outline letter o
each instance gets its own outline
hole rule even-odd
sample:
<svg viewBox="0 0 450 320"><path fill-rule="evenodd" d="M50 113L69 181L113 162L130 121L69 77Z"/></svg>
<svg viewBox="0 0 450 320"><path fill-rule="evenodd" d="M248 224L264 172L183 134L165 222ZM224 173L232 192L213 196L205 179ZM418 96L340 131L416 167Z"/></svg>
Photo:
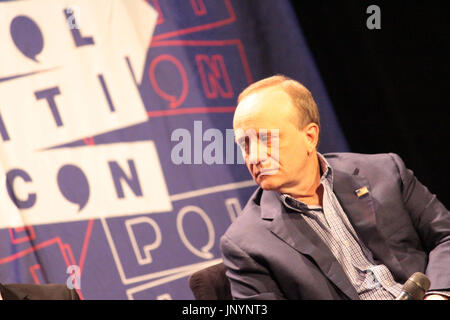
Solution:
<svg viewBox="0 0 450 320"><path fill-rule="evenodd" d="M149 75L150 81L155 91L159 96L165 100L170 102L169 107L172 109L177 107L181 105L184 101L188 93L188 77L186 71L183 66L181 62L173 56L168 54L162 54L153 60L150 65L149 71ZM173 64L177 69L181 78L182 82L182 91L180 97L177 97L169 94L161 89L156 79L155 75L155 71L156 67L161 61L167 61Z"/></svg>

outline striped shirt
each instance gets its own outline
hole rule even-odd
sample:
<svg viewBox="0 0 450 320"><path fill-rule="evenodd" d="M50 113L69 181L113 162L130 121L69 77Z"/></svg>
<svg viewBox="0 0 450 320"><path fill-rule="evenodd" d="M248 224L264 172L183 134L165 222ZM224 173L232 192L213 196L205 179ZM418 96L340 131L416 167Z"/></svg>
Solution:
<svg viewBox="0 0 450 320"><path fill-rule="evenodd" d="M380 264L374 264L372 255L370 251L360 240L333 192L333 176L332 169L324 157L318 153L319 162L321 166L323 174L320 180L324 190L323 195L322 207L318 206L307 205L286 194L280 194L280 199L285 206L301 213L308 225L315 231L328 247L343 269L348 278L362 300L392 300L400 294L403 285L396 282L388 268L384 265Z"/></svg>

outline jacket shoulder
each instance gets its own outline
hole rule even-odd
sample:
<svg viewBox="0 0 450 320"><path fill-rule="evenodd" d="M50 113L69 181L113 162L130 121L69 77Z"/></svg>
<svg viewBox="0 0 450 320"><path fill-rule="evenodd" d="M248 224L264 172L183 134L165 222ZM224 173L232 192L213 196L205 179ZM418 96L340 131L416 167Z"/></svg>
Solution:
<svg viewBox="0 0 450 320"><path fill-rule="evenodd" d="M261 214L260 199L263 191L259 186L257 189L249 199L242 211L236 219L227 229L222 237L227 237L238 243L243 242L249 241L258 234L261 234L262 231L266 230L265 221L261 218Z"/></svg>
<svg viewBox="0 0 450 320"><path fill-rule="evenodd" d="M327 161L328 161L332 168L353 174L355 169L361 170L366 173L398 171L397 165L404 165L401 159L396 153L389 153L367 154L357 153L343 152L341 153L328 153L323 155Z"/></svg>

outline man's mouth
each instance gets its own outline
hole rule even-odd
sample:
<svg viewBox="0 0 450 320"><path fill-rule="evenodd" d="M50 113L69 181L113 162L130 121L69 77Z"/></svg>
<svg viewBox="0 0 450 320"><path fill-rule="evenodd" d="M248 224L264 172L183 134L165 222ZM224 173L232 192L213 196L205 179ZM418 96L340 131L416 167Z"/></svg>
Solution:
<svg viewBox="0 0 450 320"><path fill-rule="evenodd" d="M279 169L261 169L263 170L259 170L254 173L255 179L256 179L260 176L270 175L274 175L278 170Z"/></svg>

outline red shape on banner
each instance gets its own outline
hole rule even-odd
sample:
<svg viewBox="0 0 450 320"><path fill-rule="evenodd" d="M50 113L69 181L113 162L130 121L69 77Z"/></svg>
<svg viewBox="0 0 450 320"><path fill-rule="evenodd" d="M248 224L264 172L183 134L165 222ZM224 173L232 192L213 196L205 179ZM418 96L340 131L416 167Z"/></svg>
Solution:
<svg viewBox="0 0 450 320"><path fill-rule="evenodd" d="M31 253L34 253L39 250L48 247L52 245L57 244L60 251L63 259L67 267L68 266L75 263L75 261L69 261L68 257L66 253L65 249L60 237L55 237L42 242L24 250L15 253L5 257L0 258L0 264L8 263L21 258ZM34 266L33 270L37 268Z"/></svg>
<svg viewBox="0 0 450 320"><path fill-rule="evenodd" d="M88 226L87 226L84 240L80 257L78 264L80 268L80 274L82 274L83 269L86 255L89 244L93 226L94 222L94 219L90 219L92 220L89 220Z"/></svg>
<svg viewBox="0 0 450 320"><path fill-rule="evenodd" d="M34 230L32 226L24 226L26 227L10 228L9 227L9 231L11 242L11 243L16 244L22 243L27 241L31 241L36 239L36 236ZM26 236L18 238L15 237L16 233L20 233L21 232L25 232Z"/></svg>
<svg viewBox="0 0 450 320"><path fill-rule="evenodd" d="M159 0L152 0L153 6L155 10L156 10L158 14L158 18L156 22L158 24L160 24L164 22L164 17L159 4Z"/></svg>
<svg viewBox="0 0 450 320"><path fill-rule="evenodd" d="M151 43L150 47L178 46L227 46L232 45L236 46L242 63L247 80L249 84L253 83L253 80L248 62L242 42L240 39L230 39L228 40L174 40L156 41Z"/></svg>
<svg viewBox="0 0 450 320"><path fill-rule="evenodd" d="M35 270L38 269L42 269L40 264L36 264L31 266L30 265L29 270L32 276L34 281L36 284L40 284L40 282Z"/></svg>
<svg viewBox="0 0 450 320"><path fill-rule="evenodd" d="M220 96L225 98L229 98L233 97L233 92L231 84L225 65L224 59L222 55L217 54L210 56L202 54L198 54L195 58L205 94L207 98L211 99L216 98L220 95ZM225 87L225 91L219 82L222 78ZM207 66L209 72L205 71L205 66Z"/></svg>
<svg viewBox="0 0 450 320"><path fill-rule="evenodd" d="M5 257L0 257L0 264L5 264L22 258L29 254L34 253L44 248L57 244L63 259L67 267L71 265L77 265L70 245L63 243L60 237L55 237L34 245L28 248ZM36 236L32 226L26 226L28 227L12 228L9 229L11 242L15 244L27 241L35 240ZM78 265L80 269L80 276L82 273L86 256L94 223L94 219L92 219L88 222L84 239ZM36 270L42 268L41 264L34 264L28 268L34 281L38 285L40 282ZM14 238L14 232L21 232L25 230L29 230L29 236L20 238ZM80 299L84 299L83 295L80 289L76 289Z"/></svg>
<svg viewBox="0 0 450 320"><path fill-rule="evenodd" d="M197 16L201 16L206 14L207 13L205 3L204 5L204 0L190 0L192 8L193 8L194 12Z"/></svg>
<svg viewBox="0 0 450 320"><path fill-rule="evenodd" d="M186 28L165 33L154 36L152 40L155 41L160 40L191 33L207 30L219 27L228 24L233 23L236 19L236 15L232 6L229 0L224 0L224 3L230 15L227 19L222 20L202 25ZM156 6L157 0L153 0L154 4L155 4L155 8L159 13L161 10L158 11L159 6L160 5ZM202 12L202 8L200 3L198 7L199 11L197 12ZM206 13L206 7L204 7L205 15ZM194 12L196 10L193 4ZM203 5L204 6L203 0L201 1ZM191 0L191 5L193 2Z"/></svg>
<svg viewBox="0 0 450 320"><path fill-rule="evenodd" d="M228 71L225 66L224 56L221 54L208 55L204 54L198 54L194 57L197 61L198 69L205 93L207 98L213 98L219 95L219 94L228 99L233 97L233 91ZM243 72L249 85L253 80L248 62L241 39L230 39L228 40L169 40L152 42L151 47L187 46L200 47L219 47L234 46L237 50L240 59L242 63ZM147 111L148 117L155 117L172 116L184 114L221 113L234 113L236 105L230 106L199 106L187 107L171 110L151 110ZM154 74L150 73L150 80L156 82L154 78ZM220 80L224 81L221 87L219 84ZM162 96L160 91L155 93ZM153 85L155 91L158 89ZM161 57L160 55L155 60ZM167 101L169 97L165 98Z"/></svg>
<svg viewBox="0 0 450 320"><path fill-rule="evenodd" d="M86 137L88 138L84 138L82 139L86 145L92 146L95 145L94 137Z"/></svg>
<svg viewBox="0 0 450 320"><path fill-rule="evenodd" d="M173 56L168 54L164 54L157 57L152 61L150 65L149 72L150 81L156 93L165 100L170 102L169 107L173 109L177 107L183 103L188 93L188 79L187 74L183 66L179 60ZM180 96L178 97L169 94L161 89L158 84L155 75L155 67L162 61L168 61L172 63L178 70L182 81L182 91Z"/></svg>
<svg viewBox="0 0 450 320"><path fill-rule="evenodd" d="M172 110L158 110L148 111L147 114L150 117L156 117L169 116L185 114L191 114L214 113L234 113L234 112L236 108L235 106L232 106L228 107L204 107L184 108Z"/></svg>

